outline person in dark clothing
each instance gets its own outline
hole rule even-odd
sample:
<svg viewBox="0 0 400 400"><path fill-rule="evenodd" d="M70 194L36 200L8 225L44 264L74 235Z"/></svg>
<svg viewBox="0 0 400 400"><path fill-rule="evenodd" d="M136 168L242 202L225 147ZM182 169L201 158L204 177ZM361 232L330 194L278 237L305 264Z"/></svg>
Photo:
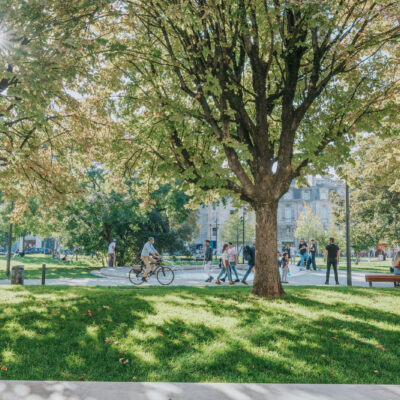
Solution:
<svg viewBox="0 0 400 400"><path fill-rule="evenodd" d="M286 244L283 249L282 253L285 253L285 251L288 255L289 263L290 263L291 256L290 251L290 245L288 244Z"/></svg>
<svg viewBox="0 0 400 400"><path fill-rule="evenodd" d="M303 269L305 267L308 259L307 250L308 249L307 244L303 239L300 240L299 249L300 254L301 258L300 261L300 265Z"/></svg>
<svg viewBox="0 0 400 400"><path fill-rule="evenodd" d="M327 265L326 280L325 284L329 285L330 270L331 266L333 268L335 276L336 285L339 285L338 274L337 268L340 260L340 250L339 246L334 243L334 238L331 237L329 240L329 243L326 247L325 253L324 256L324 262L327 261Z"/></svg>
<svg viewBox="0 0 400 400"><path fill-rule="evenodd" d="M251 272L253 269L255 265L255 247L256 243L254 241L253 246L250 246L250 257L248 261L248 269L243 277L242 281L241 282L246 285L248 285L247 281L246 280L248 276Z"/></svg>
<svg viewBox="0 0 400 400"><path fill-rule="evenodd" d="M310 270L311 263L312 264L314 272L317 268L316 267L316 260L315 260L317 248L314 242L314 238L310 240L309 251L309 257L307 263L307 270Z"/></svg>
<svg viewBox="0 0 400 400"><path fill-rule="evenodd" d="M206 250L205 251L204 266L204 270L207 275L207 278L205 282L211 282L213 278L211 275L211 264L213 256L212 248L210 247L210 243L207 239L205 242L205 246Z"/></svg>

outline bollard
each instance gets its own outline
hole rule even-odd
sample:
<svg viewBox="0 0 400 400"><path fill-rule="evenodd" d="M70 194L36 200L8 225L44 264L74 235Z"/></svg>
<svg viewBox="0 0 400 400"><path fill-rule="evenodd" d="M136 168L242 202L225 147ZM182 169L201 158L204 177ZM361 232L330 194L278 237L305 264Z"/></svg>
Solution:
<svg viewBox="0 0 400 400"><path fill-rule="evenodd" d="M42 264L42 280L41 284L44 285L45 285L46 271L46 264Z"/></svg>
<svg viewBox="0 0 400 400"><path fill-rule="evenodd" d="M19 265L17 266L13 266L11 269L11 284L16 284L23 285L24 283L24 267L23 265Z"/></svg>

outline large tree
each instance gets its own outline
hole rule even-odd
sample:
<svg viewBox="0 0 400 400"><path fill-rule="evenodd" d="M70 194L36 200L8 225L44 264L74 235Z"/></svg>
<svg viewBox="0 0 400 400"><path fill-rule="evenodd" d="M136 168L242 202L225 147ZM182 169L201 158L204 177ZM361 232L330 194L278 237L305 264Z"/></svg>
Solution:
<svg viewBox="0 0 400 400"><path fill-rule="evenodd" d="M294 1L272 0L122 0L115 4L120 14L103 22L99 30L107 31L112 26L113 33L105 36L102 53L105 57L101 73L103 80L119 91L116 110L124 124L123 136L116 138L114 150L120 153L118 161L126 171L132 170L150 183L178 176L184 181L183 187L200 201L205 199L204 191L234 196L251 205L256 213L256 272L253 293L263 296L277 297L283 294L274 250L277 246L277 202L288 190L293 179L314 171L322 171L329 165L340 164L348 155L354 133L358 130L369 129L393 106L394 94L398 93L398 64L394 55L400 34L398 1L356 1L322 0Z"/></svg>

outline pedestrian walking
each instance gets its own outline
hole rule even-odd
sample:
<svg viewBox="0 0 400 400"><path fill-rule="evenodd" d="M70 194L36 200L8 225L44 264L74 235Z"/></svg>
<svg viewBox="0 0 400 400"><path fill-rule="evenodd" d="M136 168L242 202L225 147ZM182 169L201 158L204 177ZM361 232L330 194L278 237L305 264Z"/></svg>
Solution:
<svg viewBox="0 0 400 400"><path fill-rule="evenodd" d="M289 262L288 252L284 252L282 256L281 263L281 270L282 268L281 275L281 279L282 283L288 283Z"/></svg>
<svg viewBox="0 0 400 400"><path fill-rule="evenodd" d="M229 278L229 284L234 286L234 282L232 281L231 272L229 264L229 259L228 250L229 246L228 244L224 244L222 250L222 267L220 272L215 282L216 284L220 285L221 283L220 279L226 272Z"/></svg>
<svg viewBox="0 0 400 400"><path fill-rule="evenodd" d="M111 268L116 266L116 239L113 239L111 243L109 244L108 249L108 267L112 267Z"/></svg>
<svg viewBox="0 0 400 400"><path fill-rule="evenodd" d="M229 242L228 255L229 265L230 263L231 275L233 271L233 273L235 273L236 278L234 282L240 282L238 274L236 267L237 261L237 254L233 246L232 242Z"/></svg>
<svg viewBox="0 0 400 400"><path fill-rule="evenodd" d="M309 255L307 263L307 270L311 270L310 269L311 264L313 266L313 270L315 271L317 270L316 263L316 256L317 248L313 238L312 240L311 238L309 248L308 247L309 252Z"/></svg>
<svg viewBox="0 0 400 400"><path fill-rule="evenodd" d="M339 285L338 274L338 269L337 271L338 264L340 260L340 249L338 245L334 243L334 238L332 237L330 238L329 239L329 243L326 247L325 253L324 256L324 262L327 261L327 265L326 280L325 284L328 285L329 283L330 274L330 270L331 266L333 268L335 277L336 285Z"/></svg>
<svg viewBox="0 0 400 400"><path fill-rule="evenodd" d="M248 285L247 281L245 280L247 279L249 275L255 267L255 249L256 241L255 243L254 241L252 246L245 246L244 253L248 254L248 260L247 258L248 264L248 268L244 276L243 275L242 283L246 285ZM248 249L245 248L249 247L248 248Z"/></svg>
<svg viewBox="0 0 400 400"><path fill-rule="evenodd" d="M210 246L210 242L211 241L207 240L205 242L205 247L204 266L204 271L207 275L207 280L206 278L205 282L210 282L214 279L213 278L211 274L211 267L213 255L212 249Z"/></svg>

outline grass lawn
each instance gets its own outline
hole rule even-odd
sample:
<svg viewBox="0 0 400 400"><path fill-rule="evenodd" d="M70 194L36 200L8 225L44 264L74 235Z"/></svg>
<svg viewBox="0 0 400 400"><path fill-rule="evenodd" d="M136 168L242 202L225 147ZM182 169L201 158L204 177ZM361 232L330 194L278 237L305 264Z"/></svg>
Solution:
<svg viewBox="0 0 400 400"><path fill-rule="evenodd" d="M355 271L361 271L377 273L386 273L384 274L390 273L390 268L392 264L391 259L389 260L383 261L379 261L361 262L357 265L355 264L355 260L352 260L352 270ZM346 270L346 262L345 258L341 260L339 268L341 270Z"/></svg>
<svg viewBox="0 0 400 400"><path fill-rule="evenodd" d="M355 258L352 258L352 271L358 271L378 273L390 273L390 267L392 263L391 259L387 259L386 261L375 261L377 259L373 259L374 261L368 261L362 260L357 266L355 262ZM346 270L346 258L342 255L340 261L339 270ZM319 267L324 268L326 267L326 263L324 263L322 257L317 257L316 262ZM298 258L295 259L298 260Z"/></svg>
<svg viewBox="0 0 400 400"><path fill-rule="evenodd" d="M357 271L369 272L376 273L390 273L391 259L384 261L375 261L377 259L373 259L374 261L366 261L364 258L357 266L355 263L356 259L354 257L352 260L352 270ZM205 264L200 261L180 261L178 257L178 259L174 260L170 257L166 257L166 260L170 263L176 265L189 265L201 267ZM323 268L327 266L322 257L317 257L316 262L319 268ZM339 267L340 270L346 270L346 261L345 257L342 257ZM219 265L219 258L215 256L212 265ZM242 259L243 258L239 257L239 262L242 263ZM300 257L296 256L296 261L298 261Z"/></svg>
<svg viewBox="0 0 400 400"><path fill-rule="evenodd" d="M253 297L249 288L145 288L13 287L0 287L0 301L5 304L0 313L0 379L133 381L208 382L254 382L400 384L400 291L395 289L287 287L287 296L278 300L266 300Z"/></svg>
<svg viewBox="0 0 400 400"><path fill-rule="evenodd" d="M21 257L13 257L11 260L11 266L18 265L24 265L25 275L25 279L40 279L42 272L42 264L46 264L46 279L67 278L84 278L93 277L91 271L101 268L101 262L94 258L86 256L80 256L78 261L72 261L67 263L54 259L50 255L36 254L32 254ZM6 256L0 256L0 279L7 279L6 274ZM71 256L67 258L71 261Z"/></svg>

